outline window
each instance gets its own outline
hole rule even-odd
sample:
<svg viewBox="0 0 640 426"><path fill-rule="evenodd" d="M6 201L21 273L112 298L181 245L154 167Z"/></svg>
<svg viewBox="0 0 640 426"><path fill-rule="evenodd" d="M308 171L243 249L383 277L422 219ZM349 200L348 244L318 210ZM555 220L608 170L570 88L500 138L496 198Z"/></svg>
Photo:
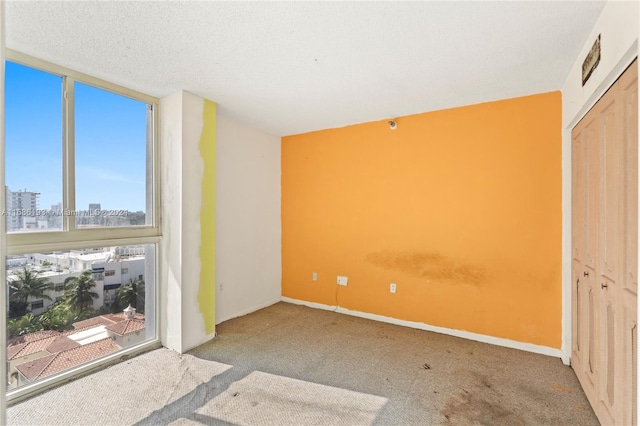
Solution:
<svg viewBox="0 0 640 426"><path fill-rule="evenodd" d="M121 275L124 274L128 274L128 268L121 268Z"/></svg>
<svg viewBox="0 0 640 426"><path fill-rule="evenodd" d="M76 208L85 214L75 216L77 228L94 227L135 226L148 224L146 211L148 203L146 186L148 182L146 151L149 136L148 123L151 117L151 108L148 104L85 84L76 82L74 89L75 111Z"/></svg>
<svg viewBox="0 0 640 426"><path fill-rule="evenodd" d="M104 289L105 291L119 289L117 288L121 287L121 284L113 284L109 285L104 285Z"/></svg>
<svg viewBox="0 0 640 426"><path fill-rule="evenodd" d="M22 63L7 61L5 77L5 107L6 113L5 160L6 205L4 211L8 242L17 245L55 240L76 241L159 236L159 226L156 220L157 196L155 126L157 110L157 99L114 86L99 80L37 61L42 70L24 64L34 61L22 55L16 55ZM34 114L33 105L37 105L37 126L33 125ZM28 174L24 172L24 164L30 165ZM52 230L65 235L50 236Z"/></svg>
<svg viewBox="0 0 640 426"><path fill-rule="evenodd" d="M60 351L86 345L101 340L121 337L122 328L108 326L126 320L123 309L131 305L135 310L135 331L144 330L132 343L137 344L155 338L155 326L153 322L148 322L147 318L154 318L154 288L150 284L155 282L155 244L143 245L145 251L129 258L130 267L144 272L142 281L123 284L118 283L106 285L92 279L92 270L79 268L58 272L54 271L40 272L35 262L20 266L12 262L7 262L7 279L9 285L8 338L8 348L30 342L47 353L39 351L41 357L27 350L30 355L22 358L17 353L11 360L11 366L8 378L11 389L18 389L21 384L31 384L48 377L50 372L35 374L30 367L39 359L50 352L54 355ZM57 255L80 260L79 265L89 256L95 266L101 268L118 261L111 256L117 247L102 247L100 251L76 250L60 251ZM58 288L60 282L67 283L64 294L55 298L47 297L24 304L22 300L30 300L26 288L33 294L46 294L49 288ZM132 345L108 342L107 350L111 353L126 349ZM100 354L91 353L72 358L85 363L99 358ZM25 377L21 382L11 382L11 375L17 371ZM53 347L48 340L52 335L61 337ZM43 253L32 253L27 256L32 259L40 257ZM96 328L92 332L86 333L91 328ZM9 256L9 260L14 260L14 256Z"/></svg>
<svg viewBox="0 0 640 426"><path fill-rule="evenodd" d="M7 232L29 232L45 230L62 230L62 221L59 215L53 214L52 210L61 208L63 195L62 179L63 165L62 121L63 77L11 62L7 62L5 69L5 143L6 227ZM24 166L29 164L29 173L24 173ZM33 121L36 116L38 125L34 125ZM38 106L37 113L34 109L34 104Z"/></svg>
<svg viewBox="0 0 640 426"><path fill-rule="evenodd" d="M97 324L109 342L87 359L80 358L77 364L64 367L82 371L84 364L97 362L157 341L156 322L156 253L161 234L157 218L158 196L156 135L157 99L14 52L9 52L5 75L5 203L6 229L0 229L0 236L7 244L6 275L8 302L6 307L8 346L37 339L44 335L57 335L68 343L55 346L71 348L94 344L96 336L86 339L75 331ZM8 400L22 396L53 381L67 379L70 372L64 370L48 371L47 376L34 375L29 363L42 362L29 356L29 360L11 359L8 371ZM123 309L130 305L137 309L134 318L140 337L124 346L115 341L108 326L124 317ZM105 277L115 277L116 269L139 276L139 281L105 284Z"/></svg>

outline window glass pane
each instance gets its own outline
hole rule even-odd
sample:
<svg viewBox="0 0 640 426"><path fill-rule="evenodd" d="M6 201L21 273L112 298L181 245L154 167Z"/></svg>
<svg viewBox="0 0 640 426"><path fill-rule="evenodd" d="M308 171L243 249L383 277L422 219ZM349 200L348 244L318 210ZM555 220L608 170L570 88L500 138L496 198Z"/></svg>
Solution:
<svg viewBox="0 0 640 426"><path fill-rule="evenodd" d="M151 210L148 206L151 199L148 191L152 189L150 174L151 168L147 166L147 149L151 142L152 117L151 110L148 104L81 83L75 83L75 150L76 190L76 224L78 228L128 226L151 224Z"/></svg>
<svg viewBox="0 0 640 426"><path fill-rule="evenodd" d="M7 353L9 390L28 384L132 346L155 337L155 245L138 245L28 254L7 257L7 281L9 301L7 339ZM110 276L104 271L114 271Z"/></svg>
<svg viewBox="0 0 640 426"><path fill-rule="evenodd" d="M62 230L62 222L62 78L42 71L7 61L5 75L5 167L6 197L6 226L7 232L17 232Z"/></svg>

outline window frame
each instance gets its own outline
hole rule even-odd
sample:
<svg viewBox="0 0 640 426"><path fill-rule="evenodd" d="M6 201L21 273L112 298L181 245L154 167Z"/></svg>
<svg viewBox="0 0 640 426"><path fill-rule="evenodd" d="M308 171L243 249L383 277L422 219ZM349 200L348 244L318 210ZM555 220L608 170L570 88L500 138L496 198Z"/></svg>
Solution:
<svg viewBox="0 0 640 426"><path fill-rule="evenodd" d="M76 211L75 196L75 127L74 82L78 82L151 105L152 110L151 147L147 147L148 156L150 151L151 159L147 157L147 165L151 170L151 188L146 187L147 197L151 197L151 212L144 212L152 217L149 225L94 228L76 228L76 215L64 215L61 230L4 233L7 245L7 255L21 254L25 253L25 249L37 247L39 251L46 251L39 247L50 248L52 244L59 246L66 243L86 242L90 245L98 241L115 240L128 240L127 245L146 242L150 238L161 236L161 204L159 166L160 162L159 149L158 113L159 99L43 60L13 50L7 49L5 60L46 72L62 78L62 168L63 198L62 202L63 210ZM114 245L124 245L122 242Z"/></svg>
<svg viewBox="0 0 640 426"><path fill-rule="evenodd" d="M63 216L63 230L7 233L4 217L0 218L0 238L3 251L0 268L0 284L6 285L5 257L42 252L131 245L153 244L154 279L153 298L154 310L152 324L154 331L153 337L136 345L88 362L27 385L6 392L0 398L8 404L13 404L84 374L98 370L138 354L161 347L160 336L161 314L160 297L161 279L160 256L162 234L161 219L160 164L159 141L159 99L50 62L33 57L7 48L1 66L5 66L5 61L12 62L62 77L62 157L63 209L75 211L75 134L73 85L75 81L152 105L151 146L147 145L147 172L152 174L151 185L146 185L147 196L152 198L147 204L147 215L151 215L150 225L92 228L76 228L76 215ZM3 155L0 164L0 207L5 205L4 173L6 160ZM0 324L7 325L7 306L3 303L0 312L3 317ZM4 97L0 95L0 117L4 130ZM4 135L0 135L0 152L4 153L6 143ZM1 349L6 352L6 341ZM4 90L5 81L0 82Z"/></svg>

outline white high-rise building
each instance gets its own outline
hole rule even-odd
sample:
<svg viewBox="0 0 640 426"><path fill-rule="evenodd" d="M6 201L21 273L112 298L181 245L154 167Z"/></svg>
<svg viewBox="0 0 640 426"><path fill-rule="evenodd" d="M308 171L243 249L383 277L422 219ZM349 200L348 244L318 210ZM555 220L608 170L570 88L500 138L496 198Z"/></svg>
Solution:
<svg viewBox="0 0 640 426"><path fill-rule="evenodd" d="M38 228L35 214L38 207L38 200L40 193L26 190L22 191L12 191L6 186L6 207L7 213L6 218L7 232L17 231L23 229Z"/></svg>

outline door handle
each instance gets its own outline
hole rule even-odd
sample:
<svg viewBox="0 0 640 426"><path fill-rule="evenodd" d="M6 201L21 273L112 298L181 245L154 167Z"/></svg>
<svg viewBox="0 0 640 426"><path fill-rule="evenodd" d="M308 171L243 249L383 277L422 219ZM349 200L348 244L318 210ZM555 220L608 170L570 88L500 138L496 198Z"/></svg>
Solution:
<svg viewBox="0 0 640 426"><path fill-rule="evenodd" d="M589 276L589 272L587 271L586 271L583 273L584 277L588 277Z"/></svg>
<svg viewBox="0 0 640 426"><path fill-rule="evenodd" d="M608 288L608 285L604 283L601 283L601 288L604 289Z"/></svg>

